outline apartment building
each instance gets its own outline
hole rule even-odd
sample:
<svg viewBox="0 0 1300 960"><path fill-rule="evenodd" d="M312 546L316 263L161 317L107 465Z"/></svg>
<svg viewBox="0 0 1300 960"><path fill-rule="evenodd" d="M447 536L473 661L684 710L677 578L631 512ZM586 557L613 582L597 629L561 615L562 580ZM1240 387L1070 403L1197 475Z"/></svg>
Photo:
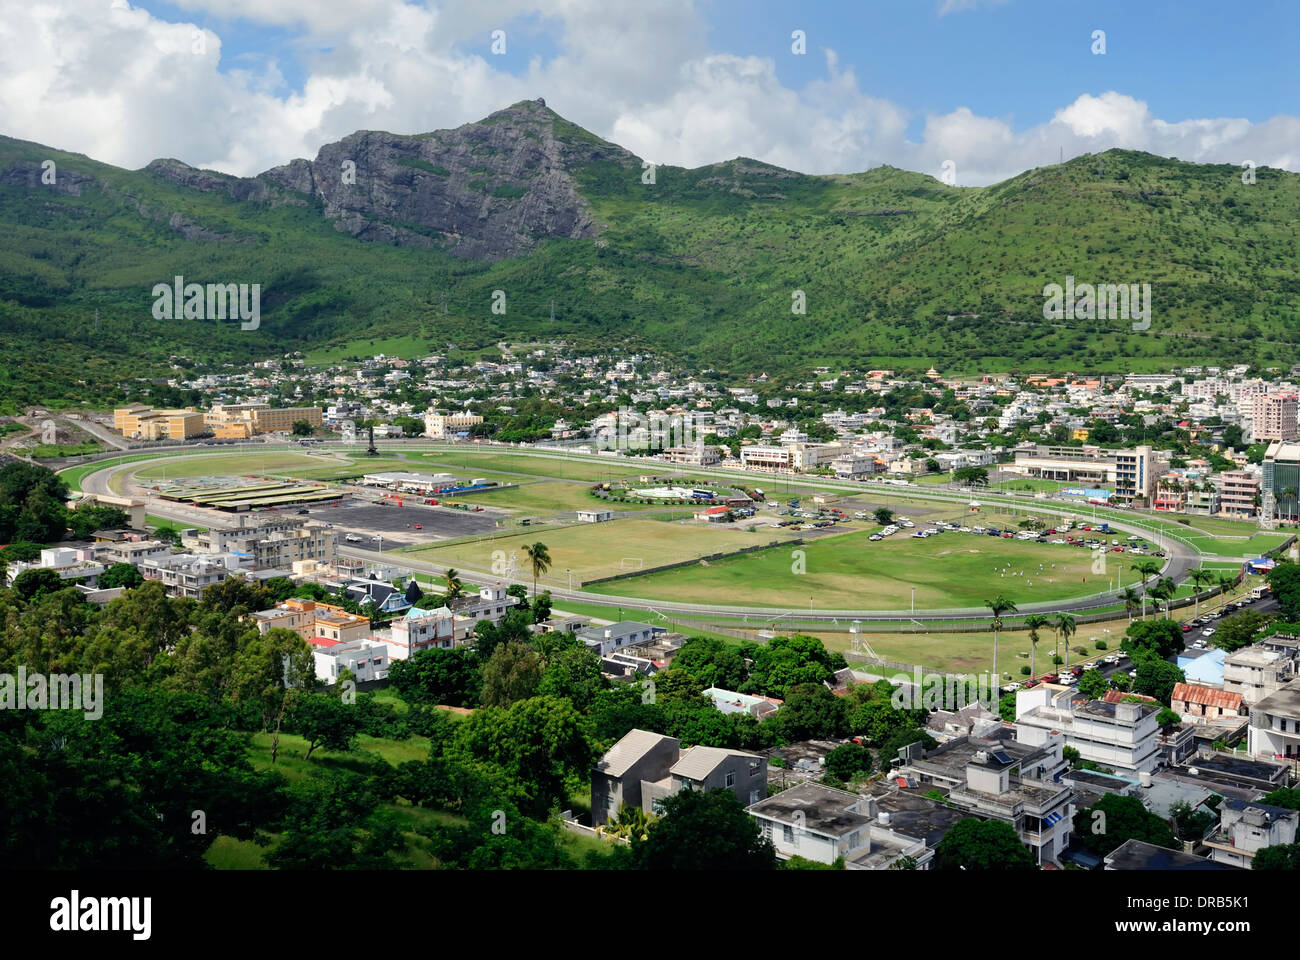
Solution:
<svg viewBox="0 0 1300 960"><path fill-rule="evenodd" d="M1062 752L1067 740L1062 733L1051 730L1032 744L1021 739L1018 727L1015 740L1003 734L987 737L961 736L942 744L896 769L897 776L917 778L922 785L931 784L947 789L947 802L971 816L1004 821L1015 829L1022 842L1031 848L1040 862L1052 862L1069 846L1072 823L1070 813L1073 791L1058 778L1068 768Z"/></svg>
<svg viewBox="0 0 1300 960"><path fill-rule="evenodd" d="M664 460L674 464L690 466L710 466L719 463L722 458L722 448L715 445L700 445L675 446L664 450L659 455Z"/></svg>
<svg viewBox="0 0 1300 960"><path fill-rule="evenodd" d="M419 653L431 649L450 649L455 643L454 616L447 607L432 609L413 607L408 610L403 618L394 622L388 629L375 631L374 636L388 643L391 660L407 660Z"/></svg>
<svg viewBox="0 0 1300 960"><path fill-rule="evenodd" d="M203 414L192 407L181 409L156 409L144 405L136 404L114 410L114 428L126 438L144 440L175 439L181 440L200 435L206 432Z"/></svg>
<svg viewBox="0 0 1300 960"><path fill-rule="evenodd" d="M1252 423L1253 437L1256 442L1265 441L1287 441L1297 439L1300 435L1297 420L1298 397L1293 393L1265 393L1255 395L1251 398L1252 408Z"/></svg>
<svg viewBox="0 0 1300 960"><path fill-rule="evenodd" d="M1143 445L1131 450L1119 450L1114 452L1115 466L1115 496L1122 500L1133 500L1150 501L1155 488L1155 482L1158 472L1152 447Z"/></svg>
<svg viewBox="0 0 1300 960"><path fill-rule="evenodd" d="M1291 761L1300 761L1300 689L1293 682L1285 684L1253 705L1248 730L1248 750L1253 756L1268 759L1283 759Z"/></svg>
<svg viewBox="0 0 1300 960"><path fill-rule="evenodd" d="M248 569L244 559L232 553L206 554L180 553L145 559L137 566L145 580L156 580L162 583L165 591L169 596L200 599L204 590L208 587L221 582L231 575L247 573Z"/></svg>
<svg viewBox="0 0 1300 960"><path fill-rule="evenodd" d="M254 521L246 515L241 515L239 526L231 528L212 528L208 530L187 529L182 532L182 547L206 553L234 552L250 558L254 569L291 569L296 562L313 561L323 564L332 563L337 557L336 534L329 524L313 520L303 520L296 517Z"/></svg>
<svg viewBox="0 0 1300 960"><path fill-rule="evenodd" d="M83 549L68 547L42 548L38 561L30 562L13 562L9 564L0 579L2 583L5 575L11 585L20 574L28 570L43 569L56 571L61 581L69 582L82 582L92 586L96 584L98 576L104 572L105 566L97 560L94 548Z"/></svg>
<svg viewBox="0 0 1300 960"><path fill-rule="evenodd" d="M1047 744L1058 731L1065 737L1065 744L1079 751L1081 757L1122 774L1135 774L1155 771L1159 761L1158 726L1155 718L1161 706L1150 702L1089 700L1070 688L1049 684L1041 684L1033 688L1017 690L1015 729L1017 741L1031 746Z"/></svg>
<svg viewBox="0 0 1300 960"><path fill-rule="evenodd" d="M457 413L445 413L434 410L429 410L424 417L426 436L432 439L446 439L468 431L473 427L484 422L482 417L465 411Z"/></svg>
<svg viewBox="0 0 1300 960"><path fill-rule="evenodd" d="M1245 707L1251 707L1289 682L1296 672L1296 662L1294 648L1289 656L1285 650L1271 649L1261 644L1256 644L1233 652L1225 658L1223 668L1223 689L1227 692L1240 694Z"/></svg>
<svg viewBox="0 0 1300 960"><path fill-rule="evenodd" d="M1225 471L1219 475L1220 505L1220 515L1229 517L1242 518L1254 517L1258 511L1257 502L1261 497L1261 480L1259 475L1243 470L1238 471Z"/></svg>
<svg viewBox="0 0 1300 960"><path fill-rule="evenodd" d="M333 644L348 644L369 638L371 634L370 618L349 613L339 606L306 599L291 598L268 610L256 612L252 615L261 634L266 634L270 629L279 628L293 630L309 643L326 642Z"/></svg>
<svg viewBox="0 0 1300 960"><path fill-rule="evenodd" d="M147 539L126 539L118 541L110 541L95 543L92 548L96 562L102 563L106 566L119 563L127 563L138 566L143 561L168 555L171 551L171 544L162 541Z"/></svg>

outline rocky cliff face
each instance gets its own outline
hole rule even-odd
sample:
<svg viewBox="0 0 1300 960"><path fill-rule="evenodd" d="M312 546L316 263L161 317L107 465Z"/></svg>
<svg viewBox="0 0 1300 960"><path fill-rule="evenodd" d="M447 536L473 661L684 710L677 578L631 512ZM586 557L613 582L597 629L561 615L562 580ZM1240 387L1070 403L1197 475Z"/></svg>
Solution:
<svg viewBox="0 0 1300 960"><path fill-rule="evenodd" d="M598 233L572 174L582 164L609 160L629 168L640 168L635 156L566 122L539 101L524 101L457 129L411 137L364 130L322 148L314 161L298 160L263 173L257 180L274 191L316 197L337 228L359 239L408 246L436 247L462 257L488 261L524 255L546 238L586 238Z"/></svg>

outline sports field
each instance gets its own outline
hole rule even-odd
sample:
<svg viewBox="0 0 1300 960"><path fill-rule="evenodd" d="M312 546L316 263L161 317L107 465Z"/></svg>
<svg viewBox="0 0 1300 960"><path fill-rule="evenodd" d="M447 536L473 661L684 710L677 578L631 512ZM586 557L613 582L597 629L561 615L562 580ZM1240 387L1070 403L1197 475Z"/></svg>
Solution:
<svg viewBox="0 0 1300 960"><path fill-rule="evenodd" d="M559 529L529 532L514 536L441 546L433 545L404 552L426 561L468 569L491 570L495 551L502 551L505 558L515 555L519 580L532 579L522 551L524 546L540 541L546 544L553 563L548 577L555 583L568 583L568 570L572 570L576 587L578 581L612 575L633 569L671 563L797 537L798 535L760 525L753 534L738 526L707 526L691 520L684 523L631 518L598 523L582 523Z"/></svg>
<svg viewBox="0 0 1300 960"><path fill-rule="evenodd" d="M1022 604L1090 595L1108 589L1107 581L1091 574L1092 558L1088 550L958 533L946 533L925 539L901 535L872 543L865 530L806 544L800 573L799 558L784 548L627 579L592 587L593 592L671 601L798 608L811 604L824 609L909 609L914 587L917 610L978 607L999 592Z"/></svg>

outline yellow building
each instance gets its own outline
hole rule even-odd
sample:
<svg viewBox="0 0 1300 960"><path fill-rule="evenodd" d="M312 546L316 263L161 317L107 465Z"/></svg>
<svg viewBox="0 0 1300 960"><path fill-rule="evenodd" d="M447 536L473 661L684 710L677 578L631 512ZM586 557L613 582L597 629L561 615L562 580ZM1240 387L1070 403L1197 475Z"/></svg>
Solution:
<svg viewBox="0 0 1300 960"><path fill-rule="evenodd" d="M1088 440L1090 430L1087 428L1074 428L1072 432L1072 439L1084 442Z"/></svg>
<svg viewBox="0 0 1300 960"><path fill-rule="evenodd" d="M323 426L323 414L320 407L273 408L263 402L242 404L216 404L204 416L205 422L218 438L244 439L254 434L291 430L295 422L305 419L314 429Z"/></svg>
<svg viewBox="0 0 1300 960"><path fill-rule="evenodd" d="M125 437L136 439L155 440L167 438L184 439L202 434L206 429L203 414L191 407L180 410L158 410L138 404L114 410L114 427Z"/></svg>

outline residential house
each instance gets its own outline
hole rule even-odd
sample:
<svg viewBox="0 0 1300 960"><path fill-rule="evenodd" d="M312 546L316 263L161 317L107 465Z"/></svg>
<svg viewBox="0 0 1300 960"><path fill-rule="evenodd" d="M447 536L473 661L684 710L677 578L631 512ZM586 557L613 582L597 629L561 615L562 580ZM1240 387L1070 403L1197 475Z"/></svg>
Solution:
<svg viewBox="0 0 1300 960"><path fill-rule="evenodd" d="M1015 723L1018 741L1032 745L1044 744L1059 731L1065 738L1065 744L1078 750L1083 758L1121 773L1133 774L1154 771L1159 763L1158 727L1156 720L1160 705L1126 698L1119 702L1087 699L1072 688L1049 684L1041 684L1033 688L1017 690Z"/></svg>
<svg viewBox="0 0 1300 960"><path fill-rule="evenodd" d="M1296 842L1300 812L1252 801L1229 798L1219 808L1220 826L1205 842L1214 861L1250 869L1259 850L1269 846L1291 844Z"/></svg>

